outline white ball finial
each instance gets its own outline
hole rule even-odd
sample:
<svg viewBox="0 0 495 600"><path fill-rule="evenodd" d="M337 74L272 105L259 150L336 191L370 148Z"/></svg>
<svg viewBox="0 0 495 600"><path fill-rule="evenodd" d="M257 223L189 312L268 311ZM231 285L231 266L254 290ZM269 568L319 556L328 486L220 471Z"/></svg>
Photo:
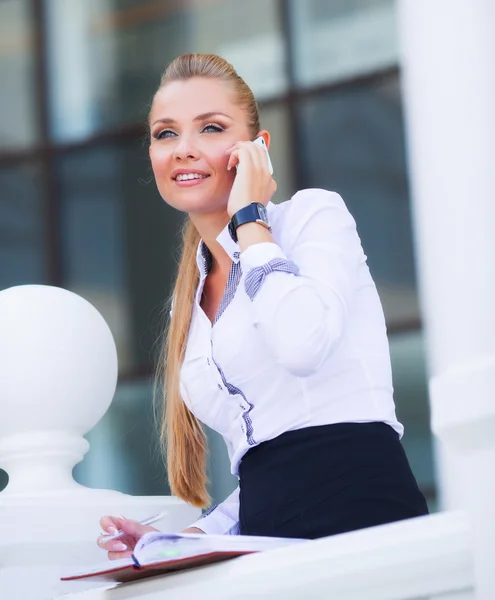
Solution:
<svg viewBox="0 0 495 600"><path fill-rule="evenodd" d="M37 285L24 285L0 291L0 467L5 469L9 475L9 483L3 494L48 493L74 490L81 487L72 478L72 467L82 459L90 445L83 437L103 416L111 403L116 387L118 371L116 347L111 332L101 315L90 303L73 293L60 288Z"/></svg>

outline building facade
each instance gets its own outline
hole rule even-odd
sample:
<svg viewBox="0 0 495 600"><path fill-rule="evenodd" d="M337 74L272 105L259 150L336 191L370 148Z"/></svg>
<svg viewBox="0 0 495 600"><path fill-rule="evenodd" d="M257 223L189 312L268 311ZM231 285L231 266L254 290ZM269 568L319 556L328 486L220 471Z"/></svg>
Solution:
<svg viewBox="0 0 495 600"><path fill-rule="evenodd" d="M271 155L278 187L275 201L282 202L302 187L322 187L340 192L354 216L383 303L388 326L398 415L405 427L404 445L419 483L433 510L437 504L423 340L417 293L396 27L396 6L393 0L112 0L2 0L0 10L0 289L30 283L49 284L73 290L94 304L108 322L118 346L120 383L110 411L90 434L91 449L76 473L83 484L142 495L167 493L166 477L158 453L152 418L152 377L158 337L163 326L163 308L174 276L180 217L158 197L148 158L145 123L151 97L167 64L181 52L213 52L228 58L251 87L259 101L262 125L272 133ZM211 433L212 496L219 501L234 487L222 442Z"/></svg>

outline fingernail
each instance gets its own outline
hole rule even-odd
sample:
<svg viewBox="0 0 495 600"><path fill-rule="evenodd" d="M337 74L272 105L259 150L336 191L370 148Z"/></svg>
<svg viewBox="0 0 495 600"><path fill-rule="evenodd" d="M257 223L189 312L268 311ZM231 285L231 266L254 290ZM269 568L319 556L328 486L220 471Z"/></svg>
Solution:
<svg viewBox="0 0 495 600"><path fill-rule="evenodd" d="M111 535L115 535L119 533L118 532L117 528L113 527L109 527L108 529L108 533Z"/></svg>
<svg viewBox="0 0 495 600"><path fill-rule="evenodd" d="M112 547L113 551L123 551L127 550L127 546L124 543L120 542L115 542Z"/></svg>

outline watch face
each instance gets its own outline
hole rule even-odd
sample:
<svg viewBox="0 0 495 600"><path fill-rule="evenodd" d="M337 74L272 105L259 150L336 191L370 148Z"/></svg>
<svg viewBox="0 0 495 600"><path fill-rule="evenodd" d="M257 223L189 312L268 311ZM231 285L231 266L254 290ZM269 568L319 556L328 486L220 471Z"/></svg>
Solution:
<svg viewBox="0 0 495 600"><path fill-rule="evenodd" d="M263 204L259 203L258 202L257 206L260 218L261 219L267 223L269 223L267 210L265 206Z"/></svg>

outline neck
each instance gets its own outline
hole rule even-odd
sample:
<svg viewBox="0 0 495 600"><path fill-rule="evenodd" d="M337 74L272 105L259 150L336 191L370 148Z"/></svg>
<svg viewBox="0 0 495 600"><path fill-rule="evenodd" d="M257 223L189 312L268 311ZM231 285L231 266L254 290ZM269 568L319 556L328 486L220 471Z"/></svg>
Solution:
<svg viewBox="0 0 495 600"><path fill-rule="evenodd" d="M228 275L230 270L232 261L229 255L217 241L218 236L227 225L230 219L226 210L219 213L197 214L190 215L190 218L200 235L203 241L211 252L213 259L212 270L219 270Z"/></svg>

